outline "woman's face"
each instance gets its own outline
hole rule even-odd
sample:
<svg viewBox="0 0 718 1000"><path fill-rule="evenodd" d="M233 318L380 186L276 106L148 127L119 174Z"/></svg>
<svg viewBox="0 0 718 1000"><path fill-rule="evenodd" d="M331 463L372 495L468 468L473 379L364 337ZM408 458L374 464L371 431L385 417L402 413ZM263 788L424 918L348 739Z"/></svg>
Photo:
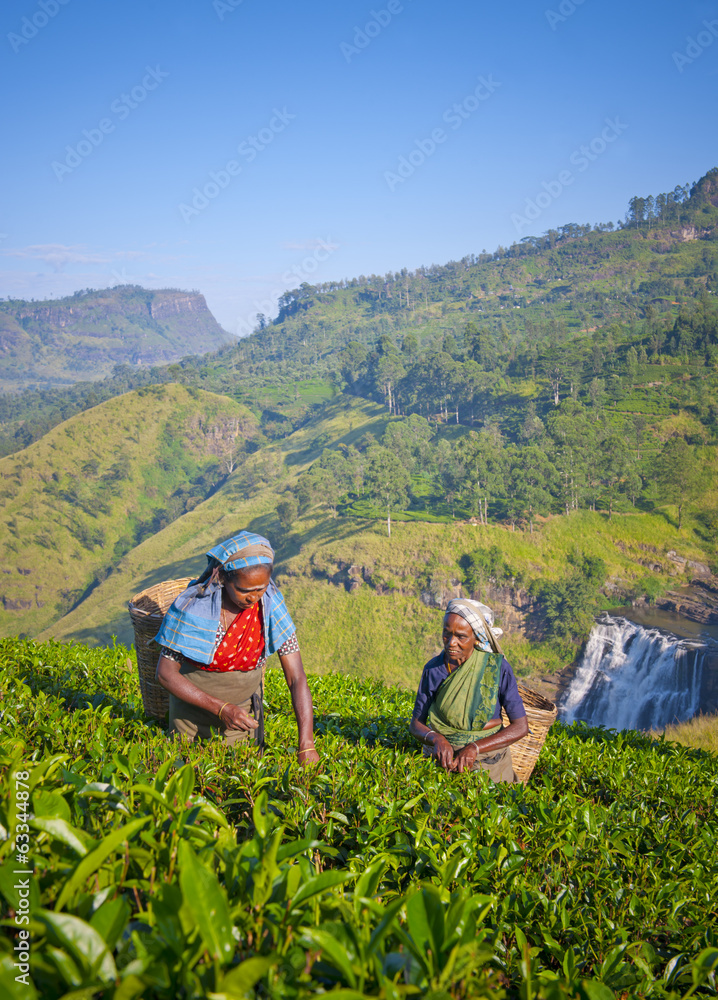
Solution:
<svg viewBox="0 0 718 1000"><path fill-rule="evenodd" d="M258 602L267 590L271 578L272 566L261 564L237 570L228 575L220 570L220 581L224 588L224 594L239 610L244 610Z"/></svg>
<svg viewBox="0 0 718 1000"><path fill-rule="evenodd" d="M454 614L445 615L442 636L447 664L453 667L461 666L469 657L475 648L476 638L471 627L461 616Z"/></svg>

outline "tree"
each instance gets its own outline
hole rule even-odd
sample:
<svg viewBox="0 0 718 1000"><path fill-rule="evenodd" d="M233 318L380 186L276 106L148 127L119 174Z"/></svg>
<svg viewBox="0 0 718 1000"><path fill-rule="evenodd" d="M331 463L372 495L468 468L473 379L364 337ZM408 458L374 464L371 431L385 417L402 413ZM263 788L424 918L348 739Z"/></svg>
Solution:
<svg viewBox="0 0 718 1000"><path fill-rule="evenodd" d="M678 529L682 527L683 510L697 501L702 495L706 486L708 475L700 461L695 449L688 445L683 437L673 436L664 445L655 462L654 474L660 497L663 502L675 504L678 509Z"/></svg>
<svg viewBox="0 0 718 1000"><path fill-rule="evenodd" d="M626 490L626 486L631 482L630 477L633 471L633 460L625 441L625 437L614 432L609 432L601 441L599 452L601 456L600 463L600 474L608 506L609 520L611 520L614 506L618 495Z"/></svg>
<svg viewBox="0 0 718 1000"><path fill-rule="evenodd" d="M541 364L541 373L550 383L554 406L558 406L560 401L559 393L561 386L567 383L571 386L576 378L575 366L567 351L561 347L546 352Z"/></svg>
<svg viewBox="0 0 718 1000"><path fill-rule="evenodd" d="M314 504L328 507L334 517L337 517L337 506L342 493L336 478L329 469L323 468L319 463L315 463L312 467L301 475L297 484L296 493L300 509L304 511Z"/></svg>
<svg viewBox="0 0 718 1000"><path fill-rule="evenodd" d="M638 371L639 360L637 351L633 345L628 350L626 356L626 364L629 374L633 377L635 377Z"/></svg>
<svg viewBox="0 0 718 1000"><path fill-rule="evenodd" d="M450 508L453 518L456 502L460 495L467 476L467 470L462 458L461 452L445 439L440 439L437 448L439 469L438 478L443 496Z"/></svg>
<svg viewBox="0 0 718 1000"><path fill-rule="evenodd" d="M528 519L532 533L534 515L549 512L552 499L550 491L555 474L554 468L544 451L536 446L527 446L516 451L513 456L511 472L512 490L512 505L513 512Z"/></svg>
<svg viewBox="0 0 718 1000"><path fill-rule="evenodd" d="M605 383L604 379L594 378L590 384L589 389L589 395L592 405L596 412L596 420L598 416L606 400Z"/></svg>
<svg viewBox="0 0 718 1000"><path fill-rule="evenodd" d="M387 533L391 535L391 511L406 505L408 501L408 490L410 483L410 477L399 458L387 448L380 446L375 446L369 449L364 481L366 490L370 498L385 509L387 516Z"/></svg>
<svg viewBox="0 0 718 1000"><path fill-rule="evenodd" d="M277 503L276 511L279 522L283 529L290 530L298 515L298 502L293 496L289 495Z"/></svg>
<svg viewBox="0 0 718 1000"><path fill-rule="evenodd" d="M472 512L483 524L488 525L489 499L503 495L505 489L506 455L499 432L495 429L482 431L478 434L473 432L459 442L456 449L466 467L466 476L462 492L466 503L470 506Z"/></svg>
<svg viewBox="0 0 718 1000"><path fill-rule="evenodd" d="M376 375L377 381L386 400L391 414L397 412L396 387L406 373L400 357L396 352L392 351L382 354L376 367Z"/></svg>
<svg viewBox="0 0 718 1000"><path fill-rule="evenodd" d="M410 414L408 418L394 421L388 424L382 440L383 445L398 457L409 473L422 471L430 467L432 458L430 442L433 435L433 430L427 419L417 414Z"/></svg>
<svg viewBox="0 0 718 1000"><path fill-rule="evenodd" d="M566 580L544 583L539 586L537 596L547 622L549 634L576 642L586 637L593 626L598 605L598 589L597 581L577 568Z"/></svg>
<svg viewBox="0 0 718 1000"><path fill-rule="evenodd" d="M567 398L547 417L547 428L556 445L554 461L561 483L560 489L566 514L579 508L587 493L587 473L588 457L595 449L595 427L589 420L586 409L580 402Z"/></svg>
<svg viewBox="0 0 718 1000"><path fill-rule="evenodd" d="M362 345L355 341L350 341L342 351L339 356L340 371L343 378L347 384L349 391L353 391L358 381L362 378L366 371L367 351Z"/></svg>

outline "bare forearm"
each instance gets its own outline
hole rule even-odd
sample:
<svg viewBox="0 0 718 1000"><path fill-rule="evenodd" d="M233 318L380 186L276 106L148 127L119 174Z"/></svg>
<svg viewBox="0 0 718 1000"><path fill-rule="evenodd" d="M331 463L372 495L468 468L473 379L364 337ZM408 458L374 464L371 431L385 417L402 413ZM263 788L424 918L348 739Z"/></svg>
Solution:
<svg viewBox="0 0 718 1000"><path fill-rule="evenodd" d="M502 749L516 742L528 734L528 726L526 718L524 717L511 723L506 727L492 735L479 740L475 744L479 752L483 754Z"/></svg>
<svg viewBox="0 0 718 1000"><path fill-rule="evenodd" d="M162 656L157 666L156 677L160 684L173 695L186 703L205 710L216 715L222 706L222 701L201 690L184 676L180 672L180 663Z"/></svg>
<svg viewBox="0 0 718 1000"><path fill-rule="evenodd" d="M280 660L290 692L293 707L297 722L299 747L303 749L314 745L313 722L313 703L303 666L300 652L296 652L280 657Z"/></svg>
<svg viewBox="0 0 718 1000"><path fill-rule="evenodd" d="M447 739L441 734L432 730L413 716L410 725L410 733L431 749L431 754L441 766L447 770L451 770L453 766L454 751Z"/></svg>
<svg viewBox="0 0 718 1000"><path fill-rule="evenodd" d="M433 736L437 735L427 726L416 718L412 717L409 728L410 734L423 743L429 745L433 745Z"/></svg>

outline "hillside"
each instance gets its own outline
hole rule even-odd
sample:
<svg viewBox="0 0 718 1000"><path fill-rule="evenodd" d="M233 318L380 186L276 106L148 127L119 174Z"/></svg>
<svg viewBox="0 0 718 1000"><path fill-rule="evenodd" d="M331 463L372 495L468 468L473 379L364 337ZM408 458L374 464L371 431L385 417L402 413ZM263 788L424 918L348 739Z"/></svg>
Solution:
<svg viewBox="0 0 718 1000"><path fill-rule="evenodd" d="M117 364L150 366L177 360L185 355L202 354L217 349L233 340L219 325L210 312L202 295L172 290L151 291L137 286L119 286L99 291L88 290L63 299L34 302L7 300L0 303L0 388L14 391L31 384L44 386L65 385L81 380L97 380L109 375Z"/></svg>
<svg viewBox="0 0 718 1000"><path fill-rule="evenodd" d="M93 585L112 572L118 560L141 541L205 499L226 478L228 466L239 465L257 434L256 421L246 408L228 399L177 386L165 386L129 393L87 411L58 426L20 454L0 460L0 601L0 629L3 634L36 634L77 603Z"/></svg>
<svg viewBox="0 0 718 1000"><path fill-rule="evenodd" d="M194 359L185 365L188 378L196 371L221 383L242 367L246 379L262 384L273 370L277 381L303 373L336 372L349 387L368 388L362 368L373 348L379 355L397 352L403 370L397 377L396 360L376 381L373 390L391 406L389 383L396 383L420 354L443 354L477 363L484 371L531 378L549 398L552 392L550 373L540 357L564 344L587 348L590 356L596 343L603 348L601 331L636 335L639 323L650 353L649 334L673 324L681 311L704 293L718 290L718 168L712 169L692 188L682 188L653 198L633 199L622 226L569 223L542 236L439 265L312 286L306 283L282 296L278 318L216 359ZM415 379L401 388L395 400L400 410L427 405L443 411L447 384L429 385L429 399L417 399ZM645 319L657 329L643 331ZM475 325L467 339L466 323ZM571 379L563 378L565 394ZM663 336L655 354L668 339Z"/></svg>
<svg viewBox="0 0 718 1000"><path fill-rule="evenodd" d="M421 664L438 649L440 607L459 590L480 596L494 606L507 633L505 646L520 674L562 668L578 651L570 642L548 641L541 627L544 597L534 584L565 584L576 577L575 554L603 563L602 591L593 592L591 607L616 605L624 594L643 595L649 577L664 589L690 580L692 568L668 556L677 551L684 559L702 563L711 551L690 521L680 530L660 512L623 515L610 522L605 514L588 511L542 520L534 532L450 520L398 520L387 538L385 521L345 512L336 518L323 502L315 502L287 528L278 523L277 504L289 495L319 456L357 445L369 434L381 440L388 426L402 423L375 404L338 396L317 418L282 441L275 442L250 455L213 495L129 551L78 607L45 629L39 637L107 644L113 635L129 645L133 638L125 603L133 594L160 581L195 574L204 564L203 551L245 526L269 536L277 549L277 578L288 599L300 636L305 662L312 673L338 669L355 676L382 678L413 687Z"/></svg>
<svg viewBox="0 0 718 1000"><path fill-rule="evenodd" d="M718 286L718 169L711 170L692 187L632 200L622 224L567 224L538 237L438 265L291 289L281 298L278 318L236 344L211 355L184 358L179 369L126 369L108 382L80 385L64 393L34 393L25 400L0 400L0 453L18 449L44 433L53 423L105 397L153 381L178 381L232 396L252 406L277 435L286 435L306 417L308 404L337 388L382 403L392 410L475 426L490 421L515 438L526 420L543 419L557 401L570 396L590 405L599 400L637 412L671 412L671 407L689 404L706 412L716 394L712 351L716 348L714 294ZM306 395L295 386L312 380Z"/></svg>

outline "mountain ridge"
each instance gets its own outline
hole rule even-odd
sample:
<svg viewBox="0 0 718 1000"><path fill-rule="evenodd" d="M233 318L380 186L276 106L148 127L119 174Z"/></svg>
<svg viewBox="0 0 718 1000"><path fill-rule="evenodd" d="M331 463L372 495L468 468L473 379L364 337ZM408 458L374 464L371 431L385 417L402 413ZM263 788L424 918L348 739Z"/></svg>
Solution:
<svg viewBox="0 0 718 1000"><path fill-rule="evenodd" d="M117 364L126 364L147 366L175 361L195 353L203 354L231 343L234 339L219 326L200 293L166 289L152 291L136 286L125 285L103 290L85 290L61 299L32 302L10 299L0 303L0 388L17 390L33 383L49 386L70 384L81 379L94 381L110 374Z"/></svg>

